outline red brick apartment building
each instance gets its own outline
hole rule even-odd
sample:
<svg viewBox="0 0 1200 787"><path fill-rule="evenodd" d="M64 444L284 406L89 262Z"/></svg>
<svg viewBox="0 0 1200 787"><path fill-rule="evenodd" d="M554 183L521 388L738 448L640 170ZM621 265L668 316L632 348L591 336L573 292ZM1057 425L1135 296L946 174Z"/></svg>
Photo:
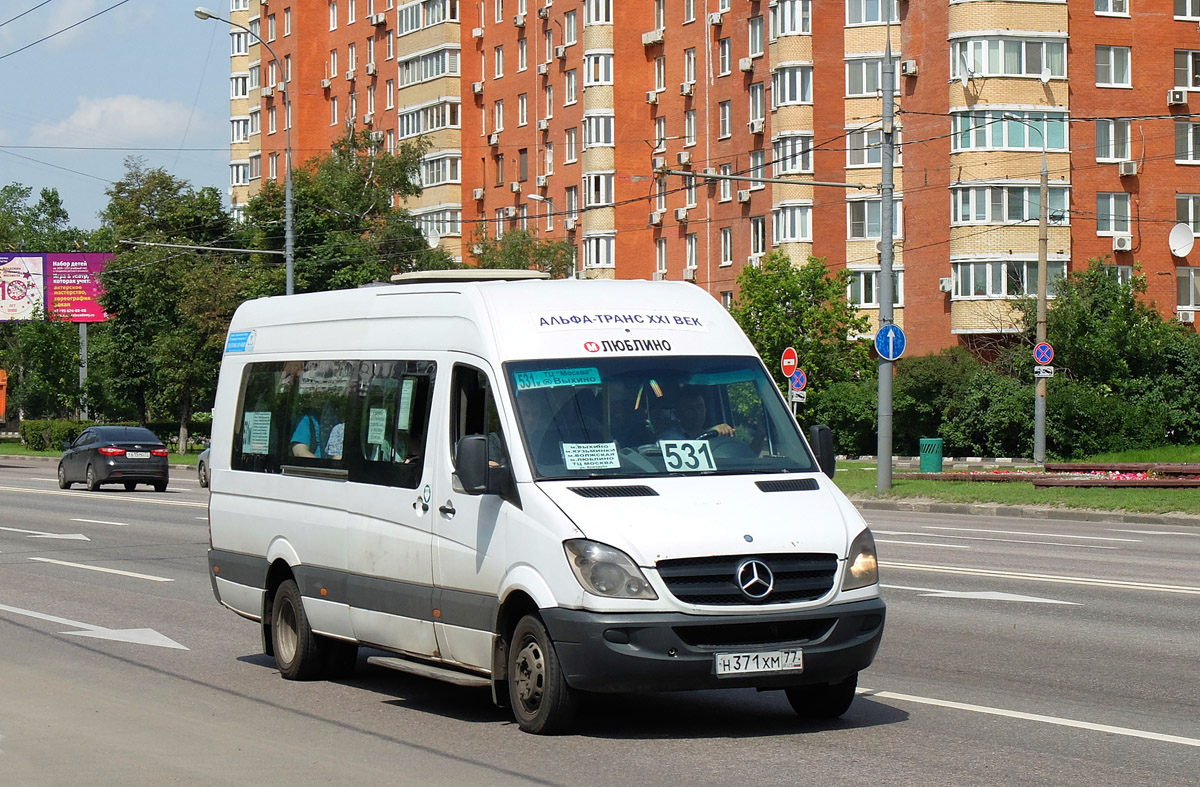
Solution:
<svg viewBox="0 0 1200 787"><path fill-rule="evenodd" d="M1162 314L1191 322L1200 304L1200 264L1172 255L1166 237L1176 222L1200 229L1200 0L476 0L232 0L286 63L279 65L257 45L231 68L250 68L251 153L265 158L250 176L282 177L284 105L279 84L287 74L292 106L292 145L298 162L327 147L349 124L370 129L384 148L423 134L433 142L422 173L426 192L406 205L455 257L467 257L476 227L494 237L516 227L574 244L581 277L654 278L692 281L728 305L739 272L776 248L800 262L811 253L853 273L849 296L870 316L877 315L882 62L889 34L897 71L896 314L914 353L993 342L1016 331L1012 303L1036 288L1040 166L1044 143L1049 173L1049 270L1052 277L1107 256L1116 276L1128 277L1138 262Z"/></svg>

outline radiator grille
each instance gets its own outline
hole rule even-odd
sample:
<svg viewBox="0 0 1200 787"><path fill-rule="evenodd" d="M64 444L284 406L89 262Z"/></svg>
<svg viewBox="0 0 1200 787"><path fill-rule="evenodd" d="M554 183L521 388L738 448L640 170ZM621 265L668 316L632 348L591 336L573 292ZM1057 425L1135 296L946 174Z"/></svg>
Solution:
<svg viewBox="0 0 1200 787"><path fill-rule="evenodd" d="M832 589L837 567L837 556L830 554L786 554L724 556L676 559L660 561L656 567L671 593L681 602L700 605L737 605L752 604L769 605L813 600L824 596ZM771 569L774 582L773 590L762 600L749 599L742 593L737 580L737 571L743 562L752 559L762 561Z"/></svg>

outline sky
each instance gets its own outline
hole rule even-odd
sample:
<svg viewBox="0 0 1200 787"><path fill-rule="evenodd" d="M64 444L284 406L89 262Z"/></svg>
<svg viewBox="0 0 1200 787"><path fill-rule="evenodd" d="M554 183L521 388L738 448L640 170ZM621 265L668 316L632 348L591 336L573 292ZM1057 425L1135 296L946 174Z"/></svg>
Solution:
<svg viewBox="0 0 1200 787"><path fill-rule="evenodd" d="M59 0L0 0L0 75L6 88L0 96L0 186L17 183L34 189L29 202L34 205L42 188L57 188L74 226L89 230L100 226L99 212L109 203L105 190L124 175L126 157L137 156L197 187L216 186L227 202L229 147L229 26L223 22L198 20L192 11L202 4L228 19L229 0L125 0ZM33 43L113 6L119 6L43 42Z"/></svg>

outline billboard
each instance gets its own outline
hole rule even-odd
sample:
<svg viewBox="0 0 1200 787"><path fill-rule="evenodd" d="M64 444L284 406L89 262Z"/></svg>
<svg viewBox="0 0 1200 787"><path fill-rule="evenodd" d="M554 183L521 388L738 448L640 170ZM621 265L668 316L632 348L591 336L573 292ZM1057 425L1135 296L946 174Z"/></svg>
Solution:
<svg viewBox="0 0 1200 787"><path fill-rule="evenodd" d="M27 320L50 314L56 320L71 322L104 322L108 317L99 302L101 291L99 275L114 255L103 253L48 253L44 254L0 254L0 321Z"/></svg>

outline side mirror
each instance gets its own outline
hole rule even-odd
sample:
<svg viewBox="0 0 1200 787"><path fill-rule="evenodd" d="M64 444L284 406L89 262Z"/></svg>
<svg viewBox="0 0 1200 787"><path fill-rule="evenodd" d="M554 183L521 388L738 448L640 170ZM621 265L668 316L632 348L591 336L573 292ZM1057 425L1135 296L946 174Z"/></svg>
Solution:
<svg viewBox="0 0 1200 787"><path fill-rule="evenodd" d="M809 431L809 442L814 451L821 470L830 478L834 477L836 470L836 459L831 429L826 425L812 425Z"/></svg>
<svg viewBox="0 0 1200 787"><path fill-rule="evenodd" d="M72 446L72 442L70 441L63 441L62 444L62 450L67 450Z"/></svg>
<svg viewBox="0 0 1200 787"><path fill-rule="evenodd" d="M489 456L489 444L487 435L468 435L458 441L456 449L456 468L455 473L464 492L471 495L502 494L506 486L506 480L508 471L506 467L490 465Z"/></svg>

